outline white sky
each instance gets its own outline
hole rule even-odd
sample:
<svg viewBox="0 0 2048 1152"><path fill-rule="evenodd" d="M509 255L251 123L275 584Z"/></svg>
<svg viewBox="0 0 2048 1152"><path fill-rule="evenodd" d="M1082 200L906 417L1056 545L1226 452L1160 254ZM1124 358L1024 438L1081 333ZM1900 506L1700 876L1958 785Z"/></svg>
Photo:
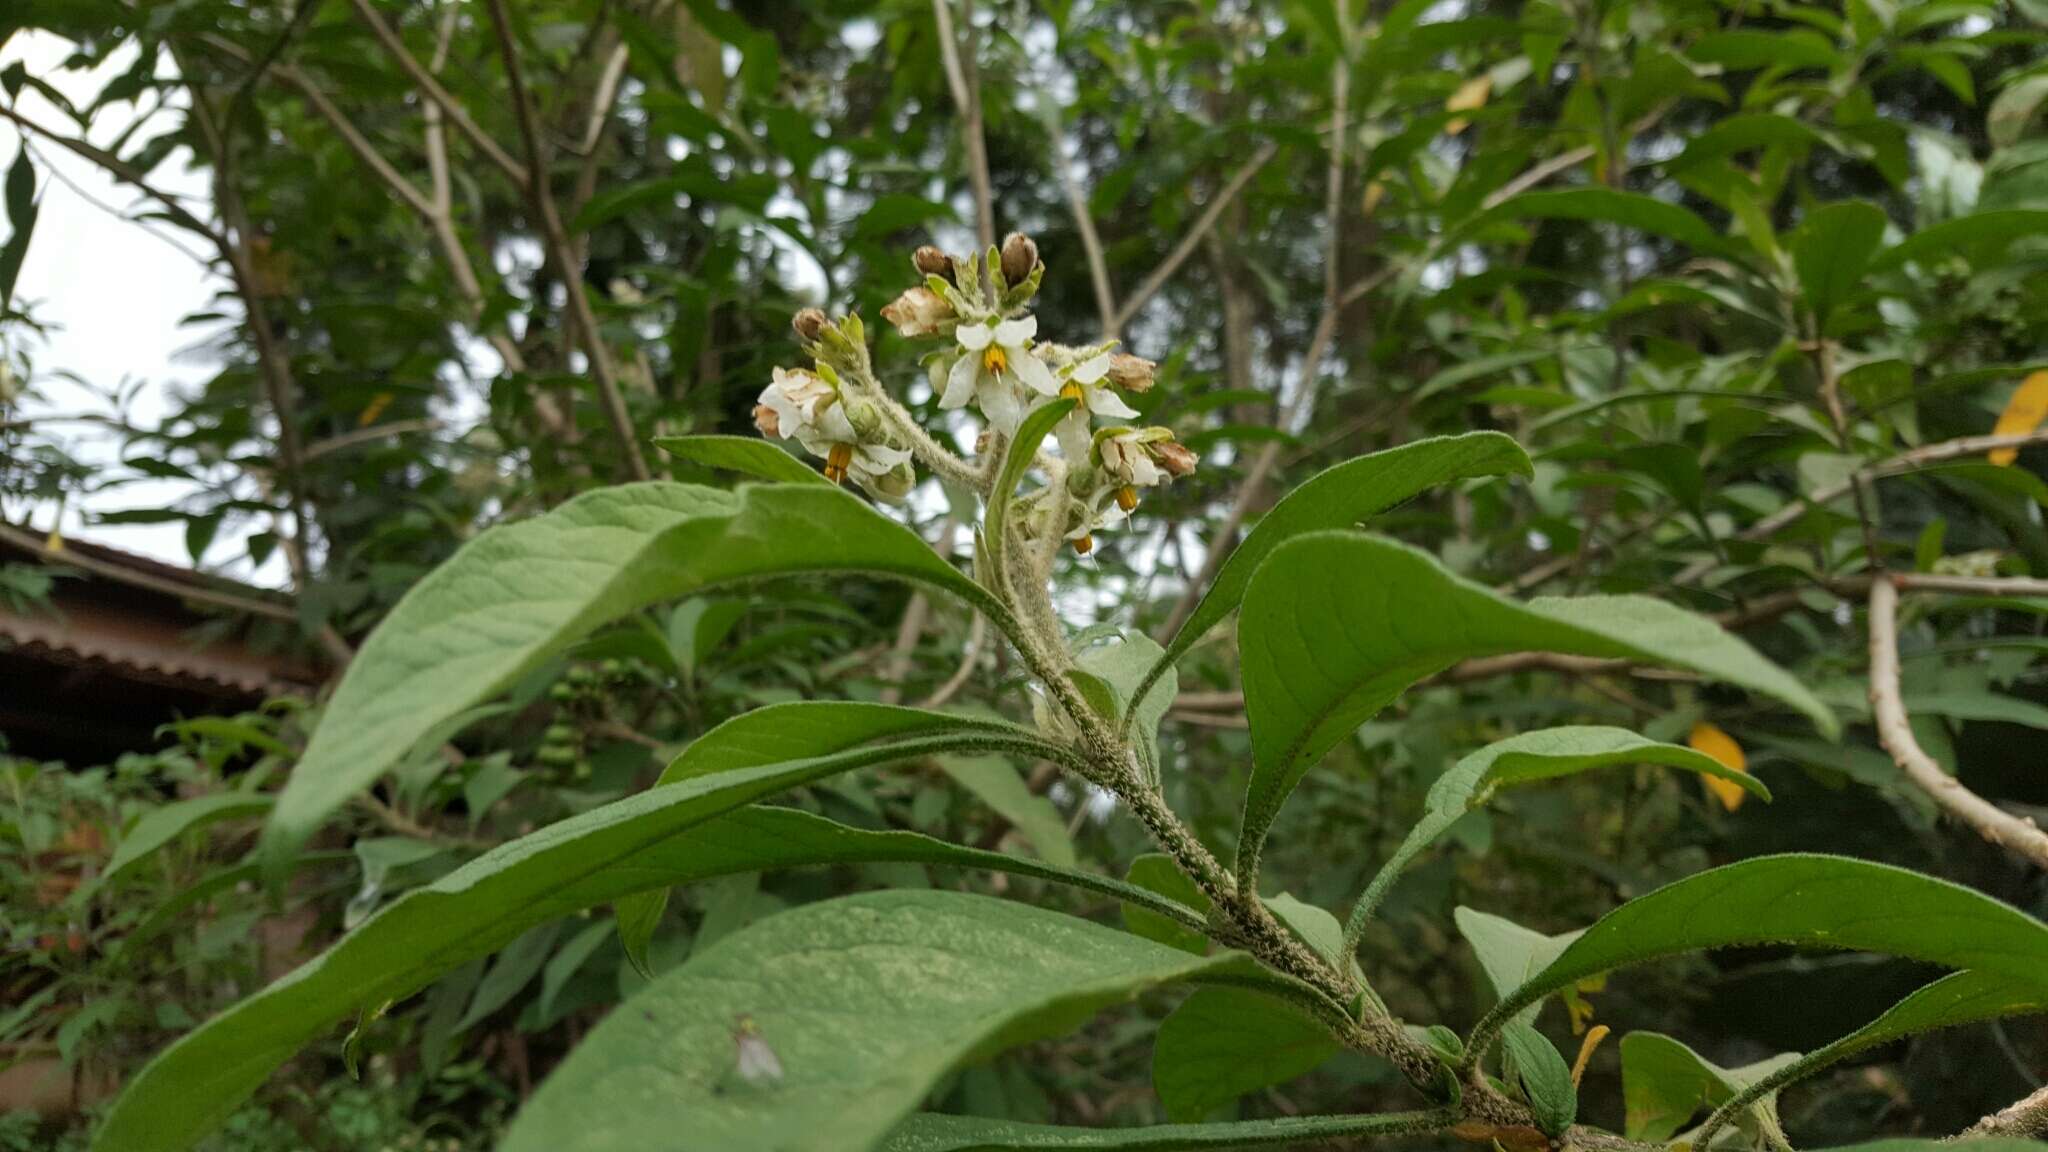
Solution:
<svg viewBox="0 0 2048 1152"><path fill-rule="evenodd" d="M209 332L179 327L180 318L206 306L217 285L204 266L162 236L197 255L198 243L155 224L156 233L123 217L147 206L147 200L88 162L44 141L35 146L40 214L14 295L50 329L45 339L28 338L26 348L35 365L31 382L43 399L24 406L22 415L109 413L105 394L117 387L141 384L129 415L146 428L163 416L169 389L201 383L214 373L216 365L189 353ZM99 492L65 509L60 526L67 537L98 541L179 564L189 563L182 524L88 526L89 514L119 509L167 506L193 491L187 482L139 480ZM134 61L134 48L124 48L93 73L60 71L71 44L44 33L16 34L0 52L0 68L20 59L30 72L81 105ZM181 149L149 174L156 187L188 197L187 208L203 218L210 216L205 174L188 169L189 153ZM115 432L89 424L58 425L80 458L114 472L120 456ZM242 552L240 541L224 529L207 554L209 565L262 583L281 584L286 576L277 555L259 573L226 561ZM23 88L18 105L23 114L54 131L68 128L69 119L33 89ZM109 143L132 123L139 110L125 103L102 112L89 135L94 143ZM0 164L12 163L20 137L12 125L0 120ZM38 509L35 528L51 529L51 509ZM142 127L129 146L171 125Z"/></svg>

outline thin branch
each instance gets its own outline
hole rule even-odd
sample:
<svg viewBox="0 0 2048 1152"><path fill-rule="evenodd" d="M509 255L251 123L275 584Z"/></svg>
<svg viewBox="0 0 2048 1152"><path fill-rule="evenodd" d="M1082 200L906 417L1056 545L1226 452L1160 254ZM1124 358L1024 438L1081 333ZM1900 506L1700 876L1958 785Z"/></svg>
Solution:
<svg viewBox="0 0 2048 1152"><path fill-rule="evenodd" d="M302 463L307 462L366 443L404 434L436 431L444 427L440 421L432 418L420 418L374 425L318 441L305 447L301 457Z"/></svg>
<svg viewBox="0 0 2048 1152"><path fill-rule="evenodd" d="M1879 740L1908 778L1934 800L1937 805L1990 842L2048 869L2048 837L2031 820L2006 813L1968 789L1918 746L1902 701L1896 631L1898 589L1892 580L1880 576L1872 581L1869 596L1870 698Z"/></svg>
<svg viewBox="0 0 2048 1152"><path fill-rule="evenodd" d="M954 673L918 706L925 709L937 709L948 703L969 682L981 659L988 634L987 619L977 611L973 616L961 663Z"/></svg>
<svg viewBox="0 0 2048 1152"><path fill-rule="evenodd" d="M82 140L66 136L42 125L10 106L0 108L0 115L19 127L90 161L116 178L155 200L173 221L219 245L224 240L213 227L186 209L175 195L157 188L149 182L145 173L113 154Z"/></svg>
<svg viewBox="0 0 2048 1152"><path fill-rule="evenodd" d="M1064 134L1055 136L1054 166L1077 230L1089 269L1104 340L1116 338L1120 326L1118 309L1113 286L1108 273L1104 251L1083 191L1064 153Z"/></svg>
<svg viewBox="0 0 2048 1152"><path fill-rule="evenodd" d="M531 97L525 84L514 33L503 0L488 0L487 6L496 30L513 108L526 149L530 178L524 186L541 226L568 300L571 316L584 344L606 418L634 480L648 480L652 476L638 443L609 352L602 336L570 241L553 198L546 185L547 172L546 155Z"/></svg>
<svg viewBox="0 0 2048 1152"><path fill-rule="evenodd" d="M529 182L528 169L507 153L477 125L451 93L415 59L395 30L378 14L370 0L352 0L356 12L391 57L411 77L415 84L478 149L514 183L524 186Z"/></svg>
<svg viewBox="0 0 2048 1152"><path fill-rule="evenodd" d="M962 120L962 137L976 208L976 225L980 252L994 247L996 242L992 186L988 165L983 127L982 107L973 53L964 57L952 18L951 0L932 0L944 72L949 89ZM972 0L963 0L963 22L972 35Z"/></svg>
<svg viewBox="0 0 2048 1152"><path fill-rule="evenodd" d="M1209 201L1202 213L1164 260L1119 307L1107 335L1114 335L1150 302L1194 252L1228 207L1263 167L1277 154L1278 146L1267 140ZM1340 108L1335 129L1340 139L1335 146L1339 158L1334 166L1341 168L1343 115ZM1341 195L1340 175L1335 178L1334 192ZM1339 73L1348 72L1348 65L1340 64ZM1348 79L1340 79L1339 84L1348 84ZM1335 298L1333 294L1326 294L1326 300ZM1329 270L1326 280L1335 275Z"/></svg>

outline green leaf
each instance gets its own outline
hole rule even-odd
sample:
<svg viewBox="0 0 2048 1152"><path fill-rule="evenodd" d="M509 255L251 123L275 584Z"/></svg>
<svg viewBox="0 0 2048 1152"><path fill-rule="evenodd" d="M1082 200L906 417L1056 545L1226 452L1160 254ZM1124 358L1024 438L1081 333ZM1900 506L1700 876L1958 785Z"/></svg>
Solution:
<svg viewBox="0 0 2048 1152"><path fill-rule="evenodd" d="M1655 1032L1630 1032L1620 1043L1626 1134L1629 1139L1663 1143L1684 1129L1702 1106L1718 1107L1755 1080L1797 1058L1787 1054L1738 1069L1724 1069L1707 1061L1677 1040Z"/></svg>
<svg viewBox="0 0 2048 1152"><path fill-rule="evenodd" d="M1194 910L1205 920L1212 906L1210 899L1165 853L1146 853L1135 858L1129 868L1126 882ZM1199 929L1200 922L1193 928L1173 918L1127 902L1122 907L1123 922L1128 930L1143 937L1199 955L1208 952L1209 940Z"/></svg>
<svg viewBox="0 0 2048 1152"><path fill-rule="evenodd" d="M896 1129L879 1147L878 1152L1033 1152L1037 1150L1100 1150L1104 1152L1198 1152L1202 1150L1282 1146L1436 1130L1455 1122L1448 1113L1409 1112L1329 1116L1290 1117L1211 1124L1174 1124L1108 1129L1048 1126L973 1117L930 1114L914 1116ZM1981 1148L1974 1144L1966 1152L2041 1152L2040 1147L2019 1141L1985 1141L2019 1146L2012 1148ZM1937 1152L1931 1142L1928 1148L1914 1152ZM1910 1152L1886 1149L1878 1152Z"/></svg>
<svg viewBox="0 0 2048 1152"><path fill-rule="evenodd" d="M95 889L118 880L138 865L184 833L224 819L255 815L268 811L274 803L269 795L224 791L172 803L151 811L140 817L121 839L116 851L95 885Z"/></svg>
<svg viewBox="0 0 2048 1152"><path fill-rule="evenodd" d="M799 458L769 442L755 437L719 435L697 435L655 438L656 447L679 459L710 468L736 472L768 481L827 484L831 482Z"/></svg>
<svg viewBox="0 0 2048 1152"><path fill-rule="evenodd" d="M762 797L858 767L949 750L952 742L927 739L684 781L592 810L495 849L440 880L395 900L319 957L225 1011L166 1050L130 1081L93 1146L103 1152L168 1152L186 1147L225 1119L279 1065L336 1021L409 994L469 961L491 953L536 924L635 892L716 876L829 863L904 862L984 869L1076 885L1198 928L1203 916L1143 888L1013 855L965 848L913 833L859 831L792 809L735 808Z"/></svg>
<svg viewBox="0 0 2048 1152"><path fill-rule="evenodd" d="M2022 77L2004 88L1987 110L1986 122L1987 132L1993 144L2000 148L2010 148L2019 142L2032 122L2048 102L2048 74L2036 74Z"/></svg>
<svg viewBox="0 0 2048 1152"><path fill-rule="evenodd" d="M1509 1079L1519 1084L1539 1127L1548 1135L1559 1136L1576 1119L1577 1097L1569 1066L1553 1044L1529 1023L1517 1020L1509 1022L1502 1034L1503 1053L1510 1072Z"/></svg>
<svg viewBox="0 0 2048 1152"><path fill-rule="evenodd" d="M1263 899L1263 903L1290 932L1325 960L1333 970L1341 973L1356 967L1346 957L1342 928L1334 916L1326 910L1284 893Z"/></svg>
<svg viewBox="0 0 2048 1152"><path fill-rule="evenodd" d="M1305 534L1281 546L1255 576L1245 598L1240 633L1243 681L1254 755L1239 854L1253 877L1262 837L1287 795L1327 750L1415 682L1470 657L1536 650L1625 659L1690 670L1775 697L1802 711L1831 736L1837 730L1833 714L1799 682L1707 619L1654 600L1627 596L1538 599L1522 605L1448 572L1431 557L1408 546L1358 533Z"/></svg>
<svg viewBox="0 0 2048 1152"><path fill-rule="evenodd" d="M1461 817L1486 805L1499 789L1555 779L1602 768L1651 763L1728 780L1768 802L1770 791L1755 777L1731 769L1693 748L1649 740L1625 729L1597 726L1571 726L1535 731L1498 741L1464 757L1433 784L1426 797L1422 817L1362 894L1347 925L1347 933L1354 941L1403 870Z"/></svg>
<svg viewBox="0 0 2048 1152"><path fill-rule="evenodd" d="M5 186L5 202L11 231L4 246L0 246L0 316L9 312L13 292L33 233L39 210L34 194L35 188L34 168L25 139L16 158L9 169Z"/></svg>
<svg viewBox="0 0 2048 1152"><path fill-rule="evenodd" d="M1454 910L1454 920L1460 932L1471 945L1496 996L1504 998L1554 961L1581 933L1575 932L1552 936L1529 929L1503 918L1461 906ZM1533 1023L1541 1005L1532 1003L1519 1014L1518 1019Z"/></svg>
<svg viewBox="0 0 2048 1152"><path fill-rule="evenodd" d="M875 703L843 701L800 701L771 705L740 714L716 726L677 756L656 781L657 788L688 780L767 765L836 754L876 741L952 735L970 742L977 734L1006 733L1021 738L1030 734L1006 722ZM651 977L645 951L669 901L667 889L656 889L620 899L616 911L622 943L631 964Z"/></svg>
<svg viewBox="0 0 2048 1152"><path fill-rule="evenodd" d="M677 1132L688 1132L692 1145L729 1151L822 1152L872 1147L914 1111L936 1083L956 1066L1032 1040L1065 1034L1100 1010L1158 986L1208 976L1242 975L1253 969L1241 954L1199 957L1056 912L971 894L931 890L875 892L801 906L732 934L637 994L630 1010L612 1013L578 1045L528 1102L499 1148L504 1152L581 1147L673 1147ZM744 1078L737 1067L735 1033L741 1028L773 1053L780 1075Z"/></svg>
<svg viewBox="0 0 2048 1152"><path fill-rule="evenodd" d="M1915 261L1943 261L1960 256L1973 257L1973 263L1990 260L2003 253L2016 241L2023 237L2048 233L2048 210L2014 209L1982 212L1953 218L1927 227L1876 254L1868 265L1871 273L1885 272Z"/></svg>
<svg viewBox="0 0 2048 1152"><path fill-rule="evenodd" d="M944 772L1019 831L1031 844L1040 857L1056 865L1073 868L1077 863L1073 842L1067 832L1065 819L1051 800L1031 792L1014 764L1000 756L942 756L936 760Z"/></svg>
<svg viewBox="0 0 2048 1152"><path fill-rule="evenodd" d="M1624 904L1589 927L1551 963L1500 1002L1477 1027L1470 1047L1476 1048L1508 1016L1575 982L1624 966L1697 950L1738 945L1780 944L1880 952L1957 968L2007 976L2022 986L2048 992L2048 926L2016 909L1968 888L1887 865L1822 855L1779 855L1753 859L1699 873Z"/></svg>
<svg viewBox="0 0 2048 1152"><path fill-rule="evenodd" d="M1747 1078L1728 1099L1708 1101L1730 1113L1860 1052L1920 1033L2012 1016L2048 1014L2048 989L2038 980L2019 981L2007 975L1977 971L1963 971L1950 974L1915 991L1866 1026L1802 1057L1775 1062L1756 1076Z"/></svg>
<svg viewBox="0 0 2048 1152"><path fill-rule="evenodd" d="M1008 444L987 504L983 529L990 559L988 570L993 580L1006 583L1009 577L1004 560L1007 550L1007 518L1019 485L1034 462L1039 449L1058 422L1074 408L1076 401L1070 398L1059 398L1041 405L1023 419L1015 436Z"/></svg>
<svg viewBox="0 0 2048 1152"><path fill-rule="evenodd" d="M1309 1072L1342 1050L1342 1045L1319 1023L1278 999L1240 988L1199 988L1160 1025L1154 1045L1153 1082L1169 1119L1193 1122L1249 1092L1282 1083Z"/></svg>
<svg viewBox="0 0 2048 1152"><path fill-rule="evenodd" d="M1524 192L1477 216L1456 231L1463 233L1498 220L1557 219L1611 223L1628 230L1665 237L1703 253L1723 253L1732 249L1721 233L1692 211L1677 204L1648 195L1595 186Z"/></svg>
<svg viewBox="0 0 2048 1152"><path fill-rule="evenodd" d="M1103 716L1111 725L1136 736L1136 747L1147 782L1156 788L1160 782L1161 765L1158 744L1158 730L1178 691L1178 675L1158 644L1138 631L1118 632L1116 643L1091 644L1076 655L1076 670L1096 682L1085 686L1076 676L1077 686L1094 689L1110 705ZM1157 669L1164 669L1164 691L1151 692L1147 678ZM1133 710L1129 702L1135 698L1139 701Z"/></svg>
<svg viewBox="0 0 2048 1152"><path fill-rule="evenodd" d="M1495 432L1475 432L1462 435L1423 440L1346 461L1317 474L1278 501L1230 554L1191 614L1166 647L1166 653L1135 694L1141 698L1176 660L1238 607L1255 571L1279 545L1304 532L1354 526L1439 484L1472 477L1533 474L1527 454L1511 438Z"/></svg>
<svg viewBox="0 0 2048 1152"><path fill-rule="evenodd" d="M470 1028L510 1002L541 970L552 950L560 931L560 923L546 923L530 929L506 946L479 983L465 1012L455 1027L457 1032Z"/></svg>
<svg viewBox="0 0 2048 1152"><path fill-rule="evenodd" d="M330 812L395 764L435 725L491 698L593 629L630 611L706 587L821 571L898 577L961 596L1001 623L1009 618L1003 607L929 548L916 534L835 487L820 485L743 486L736 492L656 481L591 492L535 519L492 529L472 541L410 591L369 638L347 670L278 802L264 839L266 874L275 870Z"/></svg>
<svg viewBox="0 0 2048 1152"><path fill-rule="evenodd" d="M1882 209L1865 201L1842 201L1822 206L1810 213L1790 238L1789 246L1805 301L1823 328L1836 309L1854 297L1883 237L1886 219Z"/></svg>
<svg viewBox="0 0 2048 1152"><path fill-rule="evenodd" d="M1762 31L1745 29L1716 32L1700 38L1686 53L1692 59L1736 70L1769 68L1834 70L1842 56L1827 39L1817 33L1802 29Z"/></svg>

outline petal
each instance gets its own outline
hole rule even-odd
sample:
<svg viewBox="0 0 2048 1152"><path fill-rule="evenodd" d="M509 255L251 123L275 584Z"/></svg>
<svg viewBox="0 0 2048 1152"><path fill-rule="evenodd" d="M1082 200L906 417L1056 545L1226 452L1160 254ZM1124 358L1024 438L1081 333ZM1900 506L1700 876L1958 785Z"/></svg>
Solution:
<svg viewBox="0 0 2048 1152"><path fill-rule="evenodd" d="M1071 378L1085 385L1093 384L1101 380L1109 371L1110 359L1106 353L1088 359L1074 366L1071 372Z"/></svg>
<svg viewBox="0 0 2048 1152"><path fill-rule="evenodd" d="M1138 453L1131 461L1130 473L1133 483L1138 486L1154 486L1166 479L1165 473L1144 454Z"/></svg>
<svg viewBox="0 0 2048 1152"><path fill-rule="evenodd" d="M1015 391L999 381L984 377L984 382L976 389L980 404L991 425L1006 436L1014 434L1023 416L1023 406Z"/></svg>
<svg viewBox="0 0 2048 1152"><path fill-rule="evenodd" d="M828 440L841 443L856 443L859 438L846 416L844 404L834 404L821 413L817 423L820 433Z"/></svg>
<svg viewBox="0 0 2048 1152"><path fill-rule="evenodd" d="M1062 419L1055 429L1063 456L1071 465L1086 460L1090 446L1090 434L1089 423L1085 416L1077 412Z"/></svg>
<svg viewBox="0 0 2048 1152"><path fill-rule="evenodd" d="M1127 419L1137 417L1139 413L1127 405L1112 389L1106 388L1085 389L1090 411L1102 416Z"/></svg>
<svg viewBox="0 0 2048 1152"><path fill-rule="evenodd" d="M997 343L1005 345L1017 345L1035 336L1037 329L1037 317L1029 315L1015 319L1004 321L995 326L993 334Z"/></svg>
<svg viewBox="0 0 2048 1152"><path fill-rule="evenodd" d="M869 470L878 473L888 471L910 459L911 454L908 449L898 448L884 444L875 443L861 445L856 455Z"/></svg>
<svg viewBox="0 0 2048 1152"><path fill-rule="evenodd" d="M957 409L965 406L974 395L977 379L980 374L980 363L977 355L969 353L955 361L948 373L945 388L939 404L942 409Z"/></svg>
<svg viewBox="0 0 2048 1152"><path fill-rule="evenodd" d="M1049 396L1058 394L1059 385L1044 362L1026 352L1010 357L1011 368L1018 379L1038 393Z"/></svg>
<svg viewBox="0 0 2048 1152"><path fill-rule="evenodd" d="M963 324L956 331L956 337L961 346L973 352L978 352L986 348L996 334L987 326L979 324Z"/></svg>

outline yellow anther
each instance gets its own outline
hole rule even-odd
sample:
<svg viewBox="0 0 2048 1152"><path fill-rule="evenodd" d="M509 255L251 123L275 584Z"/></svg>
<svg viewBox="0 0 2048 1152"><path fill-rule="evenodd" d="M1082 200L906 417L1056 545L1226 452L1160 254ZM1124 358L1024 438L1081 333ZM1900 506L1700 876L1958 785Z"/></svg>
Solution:
<svg viewBox="0 0 2048 1152"><path fill-rule="evenodd" d="M1093 545L1092 535L1085 534L1071 541L1074 552L1078 555L1086 556L1092 551Z"/></svg>
<svg viewBox="0 0 2048 1152"><path fill-rule="evenodd" d="M1085 403L1085 395L1081 385L1076 382L1070 381L1060 389L1060 398L1073 400L1078 404Z"/></svg>
<svg viewBox="0 0 2048 1152"><path fill-rule="evenodd" d="M1118 507L1127 514L1133 512L1139 504L1139 498L1134 488L1130 486L1124 486L1117 489L1115 496Z"/></svg>
<svg viewBox="0 0 2048 1152"><path fill-rule="evenodd" d="M985 371L991 375L1000 377L1007 372L1008 365L1007 354L1001 345L992 344L983 351L983 362Z"/></svg>
<svg viewBox="0 0 2048 1152"><path fill-rule="evenodd" d="M832 445L828 452L824 473L829 482L840 483L845 479L853 457L853 445L840 443Z"/></svg>

